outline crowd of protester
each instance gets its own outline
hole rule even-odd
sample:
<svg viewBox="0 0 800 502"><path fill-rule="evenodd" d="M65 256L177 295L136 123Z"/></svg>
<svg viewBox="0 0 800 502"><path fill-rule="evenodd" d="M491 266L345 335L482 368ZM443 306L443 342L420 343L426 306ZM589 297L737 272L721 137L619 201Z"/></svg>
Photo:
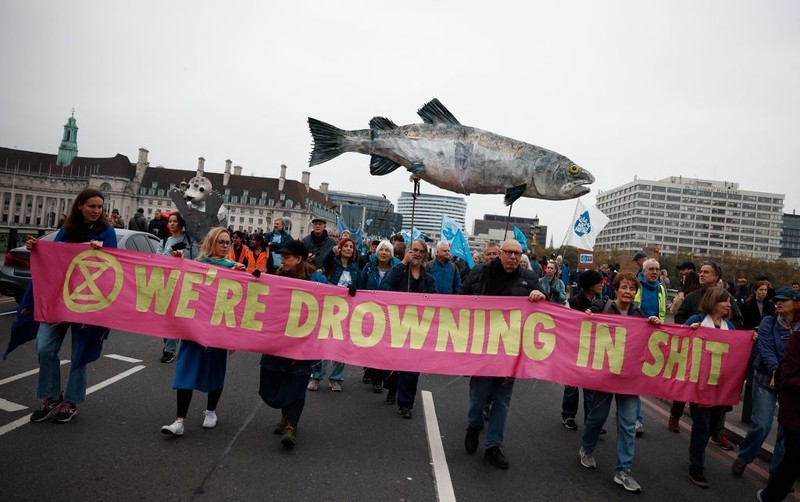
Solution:
<svg viewBox="0 0 800 502"><path fill-rule="evenodd" d="M800 283L777 287L766 276L725 281L722 268L715 261L685 262L675 267L678 280L672 283L656 257L637 250L630 265L601 264L596 268L572 271L560 255L541 259L523 251L518 241L490 242L471 255L475 265L471 269L464 259L452 257L449 242L441 241L432 246L419 238L408 242L398 234L387 240L359 238L327 232L325 219L313 218L310 233L301 240L294 240L279 217L270 232L247 233L214 227L202 242L192 242L184 232L181 215L173 211L166 220L158 210L149 222L141 209L129 220L129 228L153 233L163 240L158 253L178 259L192 259L257 275L267 273L344 287L352 295L359 289L455 295L524 296L533 302L544 300L590 314L603 313L641 317L656 325L670 321L696 328L751 329L755 341L743 387L750 426L730 470L739 477L754 460L773 425L775 410L779 408L777 437L767 487L758 493L759 501L783 500L800 471ZM327 377L329 390L342 393L345 363L334 361L300 361L266 354L261 359L259 393L266 404L281 411L281 418L273 430L287 449L297 445L297 429L308 391L319 391L321 381ZM615 420L617 461L613 481L629 492L642 492L632 472L636 439L645 433L640 397L583 389L583 430L578 456L581 465L592 470L598 466L593 454L608 418L612 399L618 404ZM177 361L174 384L177 400L177 418L160 430L169 436L183 436L194 389L209 394L201 427L212 428L217 424L216 408L223 390L228 352L187 341L165 340L161 363ZM465 450L470 454L477 451L485 427L484 458L494 467L506 469L511 465L502 450L505 422L512 400L514 378L471 376L466 414ZM69 325L41 324L38 336L40 371L38 395L43 400L30 419L36 421L70 422L86 395L86 361L79 367L80 354L74 354L66 394L61 391L58 352ZM103 215L103 195L96 191L83 191L76 199L56 241L91 242L95 247L116 245L111 228L125 228L117 211ZM709 488L704 466L707 443L728 451L734 448L725 431L725 417L730 408L689 403L690 435L688 479L698 487ZM396 405L400 418L412 419L419 373L383 368L364 368L363 382L380 394L387 390L386 404ZM578 430L579 387L564 387L561 422L568 430ZM687 403L672 402L666 428L679 434ZM73 337L84 336L85 327L72 326ZM30 237L26 245L33 250L37 240Z"/></svg>

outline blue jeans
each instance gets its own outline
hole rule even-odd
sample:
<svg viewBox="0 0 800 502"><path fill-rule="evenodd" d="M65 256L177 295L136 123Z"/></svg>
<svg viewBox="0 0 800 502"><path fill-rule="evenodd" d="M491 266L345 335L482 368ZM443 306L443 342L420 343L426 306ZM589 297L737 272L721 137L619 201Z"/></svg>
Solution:
<svg viewBox="0 0 800 502"><path fill-rule="evenodd" d="M163 338L164 344L163 352L169 352L174 354L177 352L177 348L179 339Z"/></svg>
<svg viewBox="0 0 800 502"><path fill-rule="evenodd" d="M561 413L562 419L575 418L577 414L579 403L579 394L581 390L580 388L571 386L565 386L564 389L562 401L562 411ZM591 409L593 391L588 389L583 389L583 399L584 423L585 423Z"/></svg>
<svg viewBox="0 0 800 502"><path fill-rule="evenodd" d="M617 410L617 436L616 455L617 459L616 470L629 470L633 461L635 450L635 428L637 404L639 400L638 396L633 395L613 394L598 391L594 391L592 401L592 407L586 422L582 439L582 446L585 451L592 453L596 447L600 433L610 412L612 399L616 398Z"/></svg>
<svg viewBox="0 0 800 502"><path fill-rule="evenodd" d="M772 428L778 395L776 390L768 387L769 379L766 375L757 372L754 376L752 384L752 401L751 422L744 439L740 446L737 461L744 464L750 464L758 455L762 445ZM770 468L770 473L774 473L784 454L783 438L784 434L783 427L778 424L778 435Z"/></svg>
<svg viewBox="0 0 800 502"><path fill-rule="evenodd" d="M501 446L503 442L504 429L513 391L514 379L502 377L483 377L473 376L470 380L470 401L468 415L468 427L475 429L483 429L483 411L486 404L491 399L491 407L485 444L486 449L496 446Z"/></svg>
<svg viewBox="0 0 800 502"><path fill-rule="evenodd" d="M41 399L48 398L52 400L58 399L61 389L61 374L59 353L67 331L70 327L71 323L52 324L41 322L37 335L37 348L39 367L37 397ZM75 404L84 402L86 397L87 375L86 364L76 369L72 363L70 369L68 383L64 397L66 401ZM75 338L73 333L72 344L72 361L76 360L78 356Z"/></svg>
<svg viewBox="0 0 800 502"><path fill-rule="evenodd" d="M689 448L690 464L690 475L703 474L704 470L705 452L708 441L712 433L712 427L719 422L719 419L725 408L721 406L703 407L694 404L690 404L690 412L692 420L692 424Z"/></svg>
<svg viewBox="0 0 800 502"><path fill-rule="evenodd" d="M343 382L345 364L340 362L334 361L323 360L312 366L311 379L318 380L322 380L324 377L327 370L327 366L330 361L331 364L331 372L329 378L330 382Z"/></svg>

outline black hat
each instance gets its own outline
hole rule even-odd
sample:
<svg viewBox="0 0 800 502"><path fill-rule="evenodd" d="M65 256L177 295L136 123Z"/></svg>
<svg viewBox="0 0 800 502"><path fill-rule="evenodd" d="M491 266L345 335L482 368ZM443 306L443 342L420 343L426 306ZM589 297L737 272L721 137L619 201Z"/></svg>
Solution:
<svg viewBox="0 0 800 502"><path fill-rule="evenodd" d="M641 251L637 251L633 256L632 261L636 262L637 261L644 258L647 258L647 254L645 252Z"/></svg>
<svg viewBox="0 0 800 502"><path fill-rule="evenodd" d="M782 287L777 290L773 300L787 300L800 301L800 292L796 291L790 287Z"/></svg>
<svg viewBox="0 0 800 502"><path fill-rule="evenodd" d="M292 255L300 257L302 260L306 260L309 254L308 250L306 246L302 241L298 240L290 240L283 244L276 252L283 255Z"/></svg>
<svg viewBox="0 0 800 502"><path fill-rule="evenodd" d="M675 267L678 271L688 269L695 271L696 271L696 267L694 263L689 261L686 261Z"/></svg>
<svg viewBox="0 0 800 502"><path fill-rule="evenodd" d="M578 284L582 290L587 291L596 285L603 283L603 276L598 272L594 270L588 269L579 275L578 280Z"/></svg>
<svg viewBox="0 0 800 502"><path fill-rule="evenodd" d="M311 222L314 223L318 222L322 223L326 223L326 220L323 219L318 217L313 217L315 218L312 218Z"/></svg>
<svg viewBox="0 0 800 502"><path fill-rule="evenodd" d="M141 214L145 213L144 212L144 209L140 207L140 208L137 209L137 212Z"/></svg>
<svg viewBox="0 0 800 502"><path fill-rule="evenodd" d="M112 209L111 213L114 214L112 213L117 213L118 215L119 211L119 210L115 208L113 209Z"/></svg>

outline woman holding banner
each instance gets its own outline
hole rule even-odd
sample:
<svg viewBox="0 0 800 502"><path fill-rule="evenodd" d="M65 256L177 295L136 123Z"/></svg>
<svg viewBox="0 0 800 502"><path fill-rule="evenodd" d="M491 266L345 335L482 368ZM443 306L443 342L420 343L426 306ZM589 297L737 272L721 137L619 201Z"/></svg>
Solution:
<svg viewBox="0 0 800 502"><path fill-rule="evenodd" d="M102 342L108 334L107 328L69 323L52 324L41 322L37 335L37 347L39 366L37 395L42 401L39 407L30 416L31 422L42 422L52 417L55 423L68 423L77 413L76 405L85 401L87 381L87 364L97 359L102 349ZM117 248L116 233L109 223L104 213L104 196L99 190L88 188L78 194L72 205L64 224L59 230L55 238L55 242L77 243L88 243L93 250L103 247ZM65 394L61 389L61 374L59 353L67 331L71 327L72 334L72 360ZM33 253L37 242L36 237L28 236L25 247Z"/></svg>
<svg viewBox="0 0 800 502"><path fill-rule="evenodd" d="M370 255L368 262L359 274L356 285L357 289L366 290L379 290L384 278L389 270L401 262L393 254L394 250L392 244L387 240L381 240L375 249L375 252ZM383 389L383 383L390 374L390 370L365 368L365 373L368 374L373 388L373 392L378 393L382 393Z"/></svg>
<svg viewBox="0 0 800 502"><path fill-rule="evenodd" d="M329 282L334 285L348 288L355 285L358 274L358 261L355 250L355 242L349 236L345 236L332 248L324 255L322 262ZM329 362L330 364L329 386L332 392L341 392L345 366L343 362L322 360L318 363L311 375L307 388L312 391L318 390L320 380L324 377ZM350 233L344 230L343 235Z"/></svg>
<svg viewBox="0 0 800 502"><path fill-rule="evenodd" d="M641 493L641 486L633 477L630 470L633 462L635 447L635 430L637 410L639 399L636 395L614 394L595 390L592 395L590 412L586 420L581 447L579 452L581 464L586 468L595 469L596 463L593 454L605 422L609 415L612 399L616 400L617 441L616 450L617 461L614 482L630 492ZM641 285L635 275L629 273L618 273L614 279L612 286L616 300L605 300L601 298L595 301L587 313L602 313L622 315L630 317L645 317L644 311L633 301ZM661 324L660 318L652 316L647 319L654 325Z"/></svg>
<svg viewBox="0 0 800 502"><path fill-rule="evenodd" d="M193 394L193 389L208 393L207 407L204 413L203 428L214 428L218 422L215 411L223 390L225 377L228 351L225 349L203 346L191 340L184 340L180 343L173 386L177 393L177 416L174 422L161 428L163 434L178 436L184 435L184 425ZM198 261L221 267L245 271L245 266L228 258L228 253L232 243L232 237L226 228L216 227L210 230L203 241L199 253Z"/></svg>
<svg viewBox="0 0 800 502"><path fill-rule="evenodd" d="M306 389L313 365L319 361L307 360L297 360L274 355L263 354L260 363L260 376L259 395L268 406L281 409L281 420L272 431L277 435L282 435L281 442L285 448L293 448L296 443L297 426L305 404ZM278 249L282 265L275 273L280 276L322 283L327 283L325 277L315 269L312 263L308 262L309 251L305 244L298 240L290 240Z"/></svg>
<svg viewBox="0 0 800 502"><path fill-rule="evenodd" d="M692 425L689 449L690 461L689 479L696 485L703 488L707 488L711 485L704 474L705 449L712 433L711 426L719 421L721 415L725 410L726 406L712 406L690 403L690 412L692 419ZM704 327L726 330L736 330L734 324L728 320L731 316L732 308L731 304L732 298L728 291L720 287L708 288L701 301L700 306L701 313L693 315L684 322L693 329Z"/></svg>

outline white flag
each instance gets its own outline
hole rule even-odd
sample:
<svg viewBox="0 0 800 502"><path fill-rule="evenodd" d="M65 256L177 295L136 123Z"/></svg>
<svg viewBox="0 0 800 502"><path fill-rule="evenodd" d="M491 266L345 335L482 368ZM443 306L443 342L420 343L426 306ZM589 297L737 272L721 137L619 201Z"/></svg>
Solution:
<svg viewBox="0 0 800 502"><path fill-rule="evenodd" d="M587 207L583 205L582 201L578 198L575 213L565 239L565 244L573 246L579 249L592 250L597 236L608 223L610 219L595 207L591 206Z"/></svg>

